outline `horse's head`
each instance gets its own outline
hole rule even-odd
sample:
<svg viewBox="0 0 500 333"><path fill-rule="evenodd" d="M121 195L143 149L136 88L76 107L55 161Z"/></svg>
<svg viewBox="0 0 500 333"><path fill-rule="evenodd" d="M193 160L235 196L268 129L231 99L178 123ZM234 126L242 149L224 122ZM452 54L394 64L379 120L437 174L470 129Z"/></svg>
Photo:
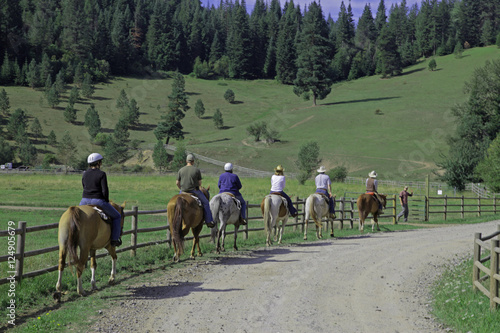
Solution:
<svg viewBox="0 0 500 333"><path fill-rule="evenodd" d="M207 199L208 200L210 200L210 193L209 195L210 186L209 186L206 188L205 188L201 186L200 186L199 190L200 189Z"/></svg>

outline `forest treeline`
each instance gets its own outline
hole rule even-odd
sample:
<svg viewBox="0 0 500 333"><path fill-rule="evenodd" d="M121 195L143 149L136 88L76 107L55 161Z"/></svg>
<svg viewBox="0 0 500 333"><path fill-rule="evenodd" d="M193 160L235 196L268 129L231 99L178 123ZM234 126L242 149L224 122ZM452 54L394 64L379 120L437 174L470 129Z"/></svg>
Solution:
<svg viewBox="0 0 500 333"><path fill-rule="evenodd" d="M388 76L400 74L403 67L413 64L422 56L445 55L464 47L473 47L495 44L500 30L500 4L498 0L424 0L418 5L408 6L405 0L388 8L382 0L376 9L367 4L356 25L350 4L341 3L337 21L323 15L319 2L313 1L305 8L295 5L293 0L286 1L282 8L279 0L257 0L251 13L247 13L245 0L221 0L217 6L203 7L200 0L22 0L1 2L0 19L0 57L3 56L0 74L0 83L41 87L45 85L48 76L54 81L59 72L68 84L85 73L91 74L94 82L107 80L111 75L144 74L153 71L178 71L184 74L192 73L201 78L219 77L241 79L275 79L284 84L294 84L299 70L301 57L308 57L308 52L316 50L327 57L321 61L327 66L325 75L330 82L354 79L364 76L378 74ZM312 44L303 42L305 32L318 36ZM305 19L307 11L315 11L314 19Z"/></svg>

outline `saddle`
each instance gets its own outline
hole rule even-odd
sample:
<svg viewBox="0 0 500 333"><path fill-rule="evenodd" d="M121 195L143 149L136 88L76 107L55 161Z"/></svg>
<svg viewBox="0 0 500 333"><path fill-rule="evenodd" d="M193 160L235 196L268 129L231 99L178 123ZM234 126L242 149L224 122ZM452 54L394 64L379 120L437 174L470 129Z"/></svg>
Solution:
<svg viewBox="0 0 500 333"><path fill-rule="evenodd" d="M195 195L191 193L185 192L181 192L181 194L187 195L191 197L196 201L198 206L201 207L203 207L201 200Z"/></svg>
<svg viewBox="0 0 500 333"><path fill-rule="evenodd" d="M237 199L233 193L227 192L223 192L223 194L225 194L231 197L235 203L239 211L240 209L241 211L241 202Z"/></svg>
<svg viewBox="0 0 500 333"><path fill-rule="evenodd" d="M96 206L92 206L94 210L98 213L103 221L109 224L112 222L110 218L100 207Z"/></svg>
<svg viewBox="0 0 500 333"><path fill-rule="evenodd" d="M327 204L329 203L329 197L326 195L322 193L316 192L316 194L318 194L324 199Z"/></svg>
<svg viewBox="0 0 500 333"><path fill-rule="evenodd" d="M287 210L288 208L288 203L286 199L282 195L280 192L271 192L270 195L277 195L281 197L283 204L284 205Z"/></svg>

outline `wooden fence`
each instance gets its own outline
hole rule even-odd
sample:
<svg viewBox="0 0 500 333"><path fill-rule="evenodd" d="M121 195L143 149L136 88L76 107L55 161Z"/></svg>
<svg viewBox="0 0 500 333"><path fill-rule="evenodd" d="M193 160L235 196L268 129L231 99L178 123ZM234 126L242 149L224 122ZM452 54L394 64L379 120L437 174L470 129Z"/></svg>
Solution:
<svg viewBox="0 0 500 333"><path fill-rule="evenodd" d="M24 258L58 251L58 246L29 251L25 251L25 246L27 235L34 232L58 228L58 223L28 227L26 221L19 221L17 228L11 227L7 230L0 231L0 237L8 237L8 242L16 245L15 253L9 250L7 255L0 256L0 263L7 262L7 277L0 279L0 285L11 282L13 276L18 282L23 279L40 275L57 270L58 265L30 272L24 272ZM139 211L137 207L133 207L131 211L126 211L124 215L131 218L131 228L124 232L122 237L130 235L131 239L130 245L117 249L117 253L130 251L131 256L135 256L137 249L147 246L166 243L171 244L171 237L168 224L162 226L145 228L139 228L139 215L162 214L166 213L165 209L161 210ZM336 214L340 229L343 229L344 222L349 223L351 228L355 227L354 222L358 220L356 198L343 197L337 200ZM305 226L305 216L304 212L305 200L297 197L294 204L299 212L298 216L290 220L285 227L293 227L295 231L300 225L303 234ZM387 199L387 203L384 215L379 218L397 224L396 218L399 201L396 195L389 195ZM160 231L166 230L166 238L142 243L138 243L138 234ZM260 213L260 204L253 204L247 203L247 210L248 221L263 219ZM444 214L454 213L447 208L453 205L447 204L447 197L432 197L428 199L424 197L426 203L436 199L445 200L444 204L428 205L432 207L443 207L444 211L430 212ZM248 224L239 230L247 240L249 232L262 231L264 227L258 227L250 228ZM497 212L495 199L492 210L484 210L480 207L485 199L473 198L479 202L473 205L479 209L472 212ZM248 213L251 208L259 208L259 214L251 217ZM468 198L458 197L462 199L461 209L462 215L467 212L463 203ZM107 252L96 255L98 259L107 255ZM200 238L211 237L210 233L201 235ZM235 231L227 231L227 235L233 234ZM428 217L429 213L427 210L424 214ZM193 237L186 237L187 241Z"/></svg>
<svg viewBox="0 0 500 333"><path fill-rule="evenodd" d="M450 214L455 214L460 215L460 218L464 218L466 213L473 213L479 217L483 213L492 213L496 214L498 210L497 198L466 197L462 196L458 197L449 197L445 195L438 197L428 197L427 201L426 220L428 222L430 214L442 214L443 219L446 220ZM440 204L430 204L431 200L439 201L443 202ZM443 210L436 210L432 207L443 207Z"/></svg>
<svg viewBox="0 0 500 333"><path fill-rule="evenodd" d="M500 224L498 227L498 231L488 236L482 237L481 233L475 233L474 237L473 272L473 289L476 291L480 291L490 299L490 309L495 310L500 304L499 290L500 274L499 266L500 252ZM489 261L490 262L489 269L485 264ZM497 240L493 238L498 236ZM484 251L485 256L482 257Z"/></svg>

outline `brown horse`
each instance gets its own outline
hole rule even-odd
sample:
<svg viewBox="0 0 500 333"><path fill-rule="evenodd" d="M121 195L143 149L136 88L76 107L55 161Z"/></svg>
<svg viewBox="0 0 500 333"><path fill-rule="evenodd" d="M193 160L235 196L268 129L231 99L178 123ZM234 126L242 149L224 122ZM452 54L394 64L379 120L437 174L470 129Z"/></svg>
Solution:
<svg viewBox="0 0 500 333"><path fill-rule="evenodd" d="M110 245L111 231L111 225L105 222L94 208L94 206L86 205L69 207L60 218L58 230L59 256L59 274L54 297L60 299L62 274L65 267L65 263L66 255L69 255L69 266L72 260L76 267L78 280L77 289L78 294L83 295L82 283L81 277L90 252L92 277L91 280L92 290L96 290L95 270L97 266L95 255L97 249L106 248L112 259L112 266L111 275L109 279L110 285L114 282L116 271L116 262L117 258L115 247ZM109 203L121 214L121 227L123 233L123 228L124 218L123 211L125 203L120 206L112 202ZM77 247L80 247L80 255L78 258Z"/></svg>
<svg viewBox="0 0 500 333"><path fill-rule="evenodd" d="M174 256L173 260L176 262L180 260L180 256L184 251L184 238L191 228L193 235L193 244L190 258L194 260L195 246L198 250L198 256L202 257L202 254L199 243L199 235L203 227L204 216L203 207L198 206L198 201L189 194L185 193L181 193L171 198L167 206L167 217L170 227L170 232L172 236L174 249ZM209 187L206 189L200 186L200 189L209 200Z"/></svg>
<svg viewBox="0 0 500 333"><path fill-rule="evenodd" d="M360 232L364 232L364 222L370 213L373 215L372 226L372 232L374 229L375 222L377 226L377 231L380 231L378 220L378 214L379 204L377 200L372 194L364 193L359 196L357 200L357 204L359 216L359 228ZM386 195L380 194L379 195L382 205L385 209L386 203Z"/></svg>

